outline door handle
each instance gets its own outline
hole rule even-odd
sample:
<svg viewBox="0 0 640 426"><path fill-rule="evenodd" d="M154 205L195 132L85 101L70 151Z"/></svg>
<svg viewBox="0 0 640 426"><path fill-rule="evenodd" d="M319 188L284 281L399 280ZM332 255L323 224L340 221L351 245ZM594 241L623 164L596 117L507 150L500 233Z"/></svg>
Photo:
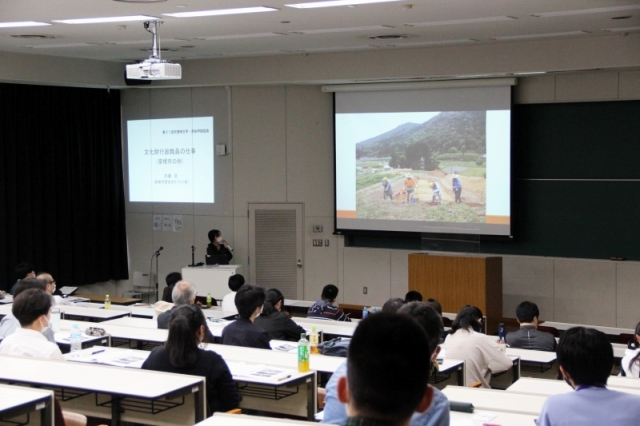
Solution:
<svg viewBox="0 0 640 426"><path fill-rule="evenodd" d="M302 263L300 259L298 259L297 263L296 267L297 265L297 268L302 268Z"/></svg>

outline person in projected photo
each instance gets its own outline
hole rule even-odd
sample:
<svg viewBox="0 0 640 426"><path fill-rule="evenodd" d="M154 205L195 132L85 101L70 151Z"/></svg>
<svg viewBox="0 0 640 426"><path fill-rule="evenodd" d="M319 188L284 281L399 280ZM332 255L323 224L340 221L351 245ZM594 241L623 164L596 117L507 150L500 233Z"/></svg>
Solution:
<svg viewBox="0 0 640 426"><path fill-rule="evenodd" d="M441 193L441 189L438 183L434 181L430 185L433 191L432 200L433 203L441 204L442 200Z"/></svg>
<svg viewBox="0 0 640 426"><path fill-rule="evenodd" d="M210 242L207 247L207 255L211 256L226 255L230 262L233 257L229 245L222 237L221 231L214 229L208 232L208 238Z"/></svg>
<svg viewBox="0 0 640 426"><path fill-rule="evenodd" d="M383 190L383 197L385 200L388 196L392 201L393 197L393 193L392 189L391 184L387 177L384 177L382 182Z"/></svg>
<svg viewBox="0 0 640 426"><path fill-rule="evenodd" d="M455 197L455 203L461 203L461 195L462 187L460 179L457 171L454 172L454 176L452 179L452 187Z"/></svg>
<svg viewBox="0 0 640 426"><path fill-rule="evenodd" d="M406 190L407 196L407 200L406 198L407 203L411 203L413 199L415 190L417 188L417 184L413 177L410 173L406 175L406 178L404 182L404 189Z"/></svg>

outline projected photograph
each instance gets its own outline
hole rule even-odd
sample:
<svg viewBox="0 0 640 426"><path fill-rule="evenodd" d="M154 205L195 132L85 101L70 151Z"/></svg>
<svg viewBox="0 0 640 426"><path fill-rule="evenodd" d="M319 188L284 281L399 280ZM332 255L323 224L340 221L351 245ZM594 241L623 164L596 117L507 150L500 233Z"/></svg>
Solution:
<svg viewBox="0 0 640 426"><path fill-rule="evenodd" d="M487 174L486 165L486 111L452 111L445 112L353 114L349 119L349 134L355 144L356 206L356 219L392 219L449 222L485 223L486 207Z"/></svg>

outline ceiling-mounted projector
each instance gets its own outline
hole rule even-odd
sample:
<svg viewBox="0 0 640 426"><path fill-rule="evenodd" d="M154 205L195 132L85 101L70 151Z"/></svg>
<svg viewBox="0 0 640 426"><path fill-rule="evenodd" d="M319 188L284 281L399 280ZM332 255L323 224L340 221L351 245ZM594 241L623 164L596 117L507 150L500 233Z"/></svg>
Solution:
<svg viewBox="0 0 640 426"><path fill-rule="evenodd" d="M170 80L181 79L181 66L161 59L158 37L158 26L163 22L159 21L149 21L144 23L144 27L148 32L152 33L152 53L149 58L135 64L126 65L126 79L141 80Z"/></svg>

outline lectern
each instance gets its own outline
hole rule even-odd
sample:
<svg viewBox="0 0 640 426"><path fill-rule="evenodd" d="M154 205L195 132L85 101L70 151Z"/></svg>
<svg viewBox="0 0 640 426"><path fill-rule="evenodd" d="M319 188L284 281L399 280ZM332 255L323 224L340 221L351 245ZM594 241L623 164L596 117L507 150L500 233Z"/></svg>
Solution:
<svg viewBox="0 0 640 426"><path fill-rule="evenodd" d="M437 299L441 304L444 312L451 312L456 313L466 304L474 305L480 308L487 318L487 332L491 334L497 332L498 325L502 317L502 257L432 255L424 253L409 254L408 268L409 274L409 290L419 291L424 297Z"/></svg>

